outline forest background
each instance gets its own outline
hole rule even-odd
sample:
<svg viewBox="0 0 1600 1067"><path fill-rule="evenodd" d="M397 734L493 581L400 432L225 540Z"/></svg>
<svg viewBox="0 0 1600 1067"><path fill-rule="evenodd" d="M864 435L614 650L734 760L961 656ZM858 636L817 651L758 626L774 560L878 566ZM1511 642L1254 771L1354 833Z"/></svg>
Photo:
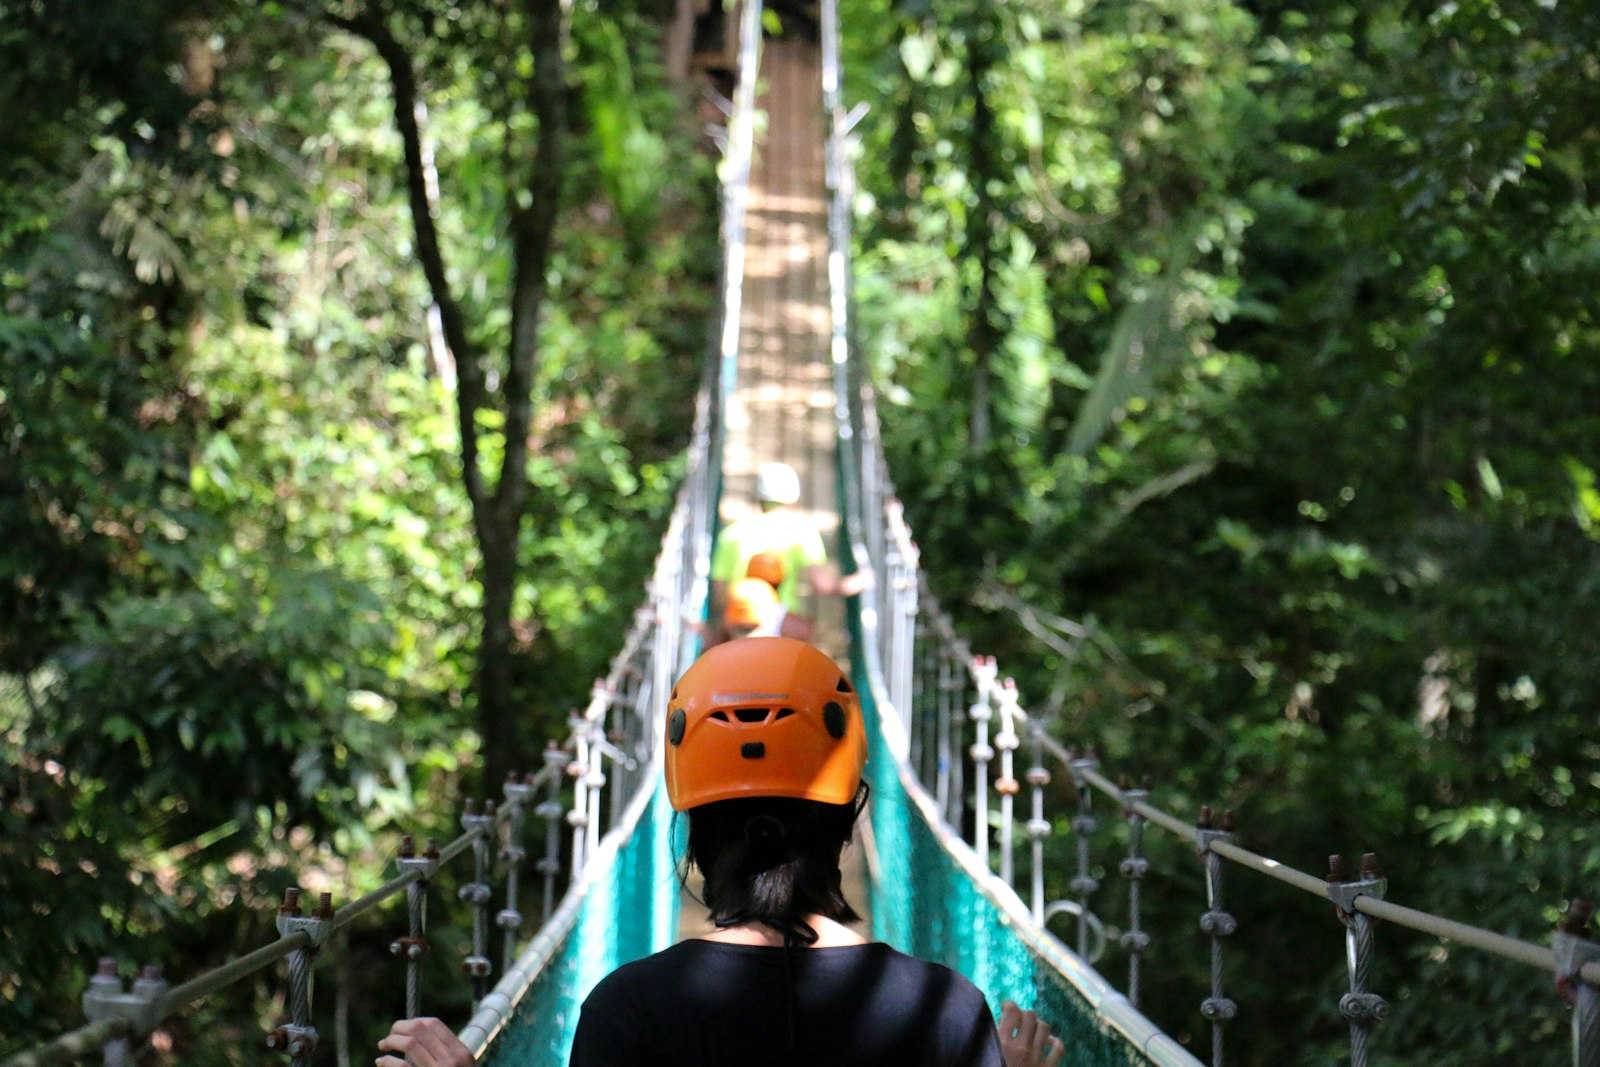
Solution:
<svg viewBox="0 0 1600 1067"><path fill-rule="evenodd" d="M582 699L631 616L670 501L710 319L716 259L711 169L674 4L396 1L361 4L25 0L0 7L0 330L0 1034L6 1052L71 1026L92 957L109 951L191 972L266 938L283 887L321 880L345 899L379 879L397 830L448 829L451 798L529 757ZM857 346L875 371L893 469L936 588L977 649L998 655L1064 741L1095 744L1108 769L1151 773L1163 807L1234 807L1246 845L1319 874L1327 853L1378 850L1397 900L1538 941L1565 901L1600 886L1600 734L1596 734L1600 397L1597 339L1600 9L1562 2L844 1L848 101L869 102L858 165ZM1537 974L1397 933L1375 978L1395 1007L1374 1045L1387 1064L1558 1063L1565 1010ZM1231 976L1238 1063L1340 1063L1338 928L1315 901L1239 879L1231 903L1255 950ZM1202 1044L1193 864L1150 885L1157 937L1145 994L1157 1023ZM282 992L268 982L170 1025L152 1061L250 1062ZM384 1023L387 963L376 932L333 979L361 1052Z"/></svg>

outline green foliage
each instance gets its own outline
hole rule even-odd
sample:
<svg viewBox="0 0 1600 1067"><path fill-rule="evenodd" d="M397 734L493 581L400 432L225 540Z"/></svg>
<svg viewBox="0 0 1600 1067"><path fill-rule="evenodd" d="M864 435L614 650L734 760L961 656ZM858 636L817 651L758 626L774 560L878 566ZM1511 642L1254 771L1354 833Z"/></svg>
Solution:
<svg viewBox="0 0 1600 1067"><path fill-rule="evenodd" d="M1596 13L1569 5L1270 5L1101 2L1049 5L897 5L892 20L846 4L852 94L873 103L859 160L858 349L872 356L895 475L935 583L979 651L996 654L1069 741L1096 743L1110 768L1157 775L1157 802L1183 813L1203 803L1237 808L1247 845L1319 874L1326 854L1376 849L1402 902L1540 941L1563 900L1594 893L1600 750L1593 740L1595 561L1597 226L1584 176L1596 168ZM1562 1013L1536 972L1386 930L1379 983L1396 1007L1374 1049L1387 1063L1479 1065L1558 1045ZM1239 875L1229 886L1252 963L1230 972L1230 992L1261 1025L1233 1027L1230 1061L1340 1063L1338 933L1315 902ZM1198 875L1190 863L1151 887L1161 966L1146 969L1149 1010L1159 1023L1201 1045L1206 1033L1192 1011L1207 978L1191 929ZM983 349L1001 353L1000 380L1026 400L997 406L990 449L951 432L951 409L979 404L968 368ZM1027 248L1025 274L994 273L991 312L973 312L971 211L990 189L984 248ZM973 91L960 72L982 51L995 130L984 152L970 138Z"/></svg>
<svg viewBox="0 0 1600 1067"><path fill-rule="evenodd" d="M386 68L362 42L331 30L302 5L119 1L92 6L24 3L0 9L0 83L13 107L0 139L0 816L0 1031L6 1053L77 1024L88 961L105 952L187 976L272 938L272 910L286 885L327 885L343 901L381 882L397 831L454 835L454 803L481 763L473 712L481 564L464 489L450 364L429 327L431 295L418 268ZM520 734L537 749L602 672L636 606L671 502L703 353L715 257L709 162L697 155L658 67L656 9L626 4L576 21L573 85L586 103L571 171L572 205L557 233L530 445L534 456L515 603ZM532 132L515 77L528 55L518 18L495 5L393 4L396 27L414 47L443 189L438 225L479 345L504 346L509 333L507 216ZM270 974L168 1026L177 1056L199 1062L248 1062L282 987ZM383 931L360 928L339 984L352 998L357 1056L392 1012L397 988ZM459 944L441 934L438 975L457 995Z"/></svg>

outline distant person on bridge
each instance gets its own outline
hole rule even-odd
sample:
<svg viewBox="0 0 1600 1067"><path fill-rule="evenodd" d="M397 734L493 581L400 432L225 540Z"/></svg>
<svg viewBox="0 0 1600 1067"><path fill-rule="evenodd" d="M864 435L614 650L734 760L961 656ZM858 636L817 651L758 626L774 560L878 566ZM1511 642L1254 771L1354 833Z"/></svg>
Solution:
<svg viewBox="0 0 1600 1067"><path fill-rule="evenodd" d="M730 639L753 637L780 636L809 642L813 627L805 617L792 613L781 603L773 586L760 578L747 577L733 584L728 594L724 612L725 632Z"/></svg>
<svg viewBox="0 0 1600 1067"><path fill-rule="evenodd" d="M871 587L871 572L863 570L844 576L830 566L823 540L814 523L793 507L800 499L800 481L796 470L785 463L764 463L758 470L756 495L762 511L731 523L720 532L710 567L711 633L724 633L727 594L732 583L749 574L749 566L756 557L768 556L781 563L781 578L775 583L780 600L789 612L803 613L799 587L802 577L816 595L854 596Z"/></svg>
<svg viewBox="0 0 1600 1067"><path fill-rule="evenodd" d="M708 650L683 674L668 699L665 766L668 797L674 809L688 814L688 861L700 870L714 931L619 968L595 987L582 1006L571 1057L572 1067L612 1067L643 1062L668 1067L746 1067L751 1064L841 1067L1057 1067L1065 1050L1036 1015L1005 1003L999 1032L981 992L957 972L867 941L847 925L859 919L841 891L840 857L868 795L861 777L868 745L855 687L829 657L804 642L771 636L732 641ZM394 1054L377 1060L380 1067L466 1067L472 1057L442 1023L422 1019L400 1022L379 1047Z"/></svg>

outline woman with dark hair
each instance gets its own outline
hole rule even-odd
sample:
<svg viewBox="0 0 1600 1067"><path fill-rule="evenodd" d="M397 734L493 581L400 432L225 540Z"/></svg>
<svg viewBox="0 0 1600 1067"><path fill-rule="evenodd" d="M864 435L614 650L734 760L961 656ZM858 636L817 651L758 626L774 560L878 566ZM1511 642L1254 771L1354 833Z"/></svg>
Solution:
<svg viewBox="0 0 1600 1067"><path fill-rule="evenodd" d="M583 1005L570 1062L576 1067L782 1065L980 1067L1056 1067L1062 1056L1062 1045L1033 1014L1005 1004L999 1033L981 992L957 972L867 941L847 925L859 919L841 891L840 857L867 798L861 775L868 745L852 683L826 655L802 642L774 636L716 645L685 672L669 698L665 766L669 800L689 821L687 862L700 871L714 931L619 968L596 986ZM379 1047L402 1054L416 1067L458 1067L472 1060L440 1023L414 1019L398 1025ZM398 1067L400 1060L386 1056L379 1067Z"/></svg>

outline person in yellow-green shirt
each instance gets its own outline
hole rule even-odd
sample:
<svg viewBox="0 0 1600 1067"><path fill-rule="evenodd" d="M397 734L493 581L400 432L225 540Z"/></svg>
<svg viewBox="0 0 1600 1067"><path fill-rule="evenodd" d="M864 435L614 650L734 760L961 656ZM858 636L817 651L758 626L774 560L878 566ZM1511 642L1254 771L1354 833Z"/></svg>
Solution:
<svg viewBox="0 0 1600 1067"><path fill-rule="evenodd" d="M730 585L746 577L753 557L771 555L782 563L782 578L776 585L779 599L788 611L803 615L800 593L801 578L816 595L854 596L871 586L870 572L862 571L843 576L830 566L822 537L813 522L793 508L800 498L799 474L786 463L764 463L758 470L756 493L762 511L729 524L720 532L711 562L711 633L726 635L723 614Z"/></svg>

